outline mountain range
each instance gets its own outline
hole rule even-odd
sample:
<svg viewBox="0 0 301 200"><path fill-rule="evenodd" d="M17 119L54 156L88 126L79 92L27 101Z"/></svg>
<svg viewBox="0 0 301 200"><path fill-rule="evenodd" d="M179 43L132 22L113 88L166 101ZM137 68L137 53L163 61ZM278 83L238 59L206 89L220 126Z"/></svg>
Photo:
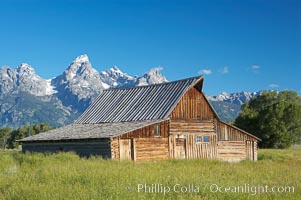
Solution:
<svg viewBox="0 0 301 200"><path fill-rule="evenodd" d="M50 79L44 79L37 75L33 67L25 63L20 64L15 70L7 66L3 66L0 70L0 127L8 126L9 127L18 127L27 124L33 124L43 122L49 122L53 127L57 127L72 123L88 106L95 97L105 89L112 88L141 86L152 84L163 83L168 81L161 72L161 68L155 68L151 69L142 76L131 76L123 72L116 66L114 66L104 71L99 72L93 67L87 55L83 54L74 59L62 74ZM260 94L260 92L243 92L231 94L223 93L216 96L206 96L220 117L224 120L232 120L237 116L240 111L240 107L243 103Z"/></svg>

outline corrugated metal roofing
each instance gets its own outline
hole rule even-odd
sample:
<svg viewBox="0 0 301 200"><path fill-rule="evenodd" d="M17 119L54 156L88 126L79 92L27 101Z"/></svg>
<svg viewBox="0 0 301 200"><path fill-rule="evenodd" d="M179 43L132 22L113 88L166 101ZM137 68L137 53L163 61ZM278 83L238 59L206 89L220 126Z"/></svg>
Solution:
<svg viewBox="0 0 301 200"><path fill-rule="evenodd" d="M167 118L182 96L189 88L193 86L201 80L201 76L177 81L153 85L122 89L114 89L104 90L94 101L75 123L78 124L95 124L107 122L145 121L144 120L164 119Z"/></svg>
<svg viewBox="0 0 301 200"><path fill-rule="evenodd" d="M74 124L42 133L22 139L17 141L21 142L44 141L53 141L68 140L85 139L108 138L118 136L122 134L153 124L161 122L163 120L150 120L148 121L124 122L111 123L93 124Z"/></svg>

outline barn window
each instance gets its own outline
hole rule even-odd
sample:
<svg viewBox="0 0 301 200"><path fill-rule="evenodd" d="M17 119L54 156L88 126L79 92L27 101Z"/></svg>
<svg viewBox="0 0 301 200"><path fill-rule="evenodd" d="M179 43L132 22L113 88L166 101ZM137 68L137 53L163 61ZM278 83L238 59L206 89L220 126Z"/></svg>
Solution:
<svg viewBox="0 0 301 200"><path fill-rule="evenodd" d="M161 135L160 125L155 125L154 128L154 136L156 137L160 137Z"/></svg>
<svg viewBox="0 0 301 200"><path fill-rule="evenodd" d="M203 142L209 142L209 136L203 136Z"/></svg>
<svg viewBox="0 0 301 200"><path fill-rule="evenodd" d="M201 143L202 141L202 137L200 136L196 136L196 143Z"/></svg>

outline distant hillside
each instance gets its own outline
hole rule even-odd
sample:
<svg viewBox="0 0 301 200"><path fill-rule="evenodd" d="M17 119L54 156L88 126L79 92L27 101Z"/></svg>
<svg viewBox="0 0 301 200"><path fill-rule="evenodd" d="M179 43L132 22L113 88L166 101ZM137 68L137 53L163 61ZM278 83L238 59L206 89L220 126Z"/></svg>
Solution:
<svg viewBox="0 0 301 200"><path fill-rule="evenodd" d="M0 99L1 103L0 107L1 115L1 125L11 127L19 127L26 124L36 124L42 122L49 122L52 127L59 127L65 124L71 123L78 115L78 113L71 114L71 110L61 105L60 101L59 101L54 97L48 99L39 97L21 91L19 92L10 93L5 95L1 95Z"/></svg>
<svg viewBox="0 0 301 200"><path fill-rule="evenodd" d="M207 98L212 106L213 106L215 110L221 119L225 121L230 121L235 119L241 111L241 105L253 98L261 94L262 90L258 92L242 92L227 94L229 93L224 92L216 96L207 96Z"/></svg>

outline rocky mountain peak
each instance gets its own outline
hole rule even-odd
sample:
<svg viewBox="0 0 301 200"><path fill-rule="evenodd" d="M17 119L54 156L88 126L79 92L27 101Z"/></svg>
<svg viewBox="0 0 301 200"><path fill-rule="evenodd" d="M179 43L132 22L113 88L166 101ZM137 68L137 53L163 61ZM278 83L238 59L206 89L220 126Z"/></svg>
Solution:
<svg viewBox="0 0 301 200"><path fill-rule="evenodd" d="M37 75L33 67L30 65L26 63L22 63L15 69L17 78L16 83L16 88L21 91L37 96L44 96L51 95L56 92L53 88L49 83L49 82Z"/></svg>
<svg viewBox="0 0 301 200"><path fill-rule="evenodd" d="M16 69L16 72L21 76L26 76L30 75L35 74L35 71L33 67L26 63L24 63L20 64Z"/></svg>
<svg viewBox="0 0 301 200"><path fill-rule="evenodd" d="M157 68L153 68L147 72L141 77L137 79L136 84L137 85L142 86L146 85L155 84L161 83L168 82L168 81L165 76L160 71L164 69L160 67L155 67Z"/></svg>
<svg viewBox="0 0 301 200"><path fill-rule="evenodd" d="M74 59L73 63L82 63L89 62L89 59L87 54L83 54L79 56Z"/></svg>
<svg viewBox="0 0 301 200"><path fill-rule="evenodd" d="M65 71L64 74L66 80L71 80L77 77L86 76L92 74L94 75L99 73L92 67L92 66L86 54L83 54L74 59L73 61Z"/></svg>
<svg viewBox="0 0 301 200"><path fill-rule="evenodd" d="M257 92L242 92L244 91L236 93L231 93L229 94L225 92L223 92L215 96L208 96L207 98L211 101L215 101L226 102L234 104L239 105L239 106L248 101L254 97L260 95L261 93L261 91Z"/></svg>
<svg viewBox="0 0 301 200"><path fill-rule="evenodd" d="M5 94L9 92L14 90L15 86L16 86L17 78L15 70L12 69L8 66L3 66L0 70L0 92L1 94Z"/></svg>
<svg viewBox="0 0 301 200"><path fill-rule="evenodd" d="M63 105L67 106L76 107L82 107L83 110L86 105L85 105L89 100L91 98L99 94L106 87L100 78L99 74L96 69L93 68L86 54L77 57L68 67L63 74L53 79L52 83L58 92L56 95L62 101Z"/></svg>
<svg viewBox="0 0 301 200"><path fill-rule="evenodd" d="M116 65L111 68L109 69L112 71L113 71L117 72L122 73L122 72Z"/></svg>
<svg viewBox="0 0 301 200"><path fill-rule="evenodd" d="M0 70L0 76L3 78L13 78L11 77L16 75L16 74L15 70L12 69L8 66L2 66L2 68Z"/></svg>
<svg viewBox="0 0 301 200"><path fill-rule="evenodd" d="M129 76L128 74L121 71L117 66L114 66L105 71L100 72L100 74L99 74L101 79L107 86L107 88L112 87L112 88L116 87L120 86L119 87L124 85L129 84L134 80L133 77Z"/></svg>
<svg viewBox="0 0 301 200"><path fill-rule="evenodd" d="M116 66L114 66L110 68L107 70L100 73L102 73L106 72L107 73L114 78L122 77L126 76L131 77L127 75L128 74L123 72Z"/></svg>

